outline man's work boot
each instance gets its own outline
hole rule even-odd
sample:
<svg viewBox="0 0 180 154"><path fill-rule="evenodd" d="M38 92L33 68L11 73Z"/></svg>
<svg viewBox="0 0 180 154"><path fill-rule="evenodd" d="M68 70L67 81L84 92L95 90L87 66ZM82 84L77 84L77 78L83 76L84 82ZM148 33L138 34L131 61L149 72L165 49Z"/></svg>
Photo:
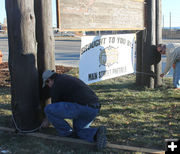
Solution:
<svg viewBox="0 0 180 154"><path fill-rule="evenodd" d="M96 136L96 143L97 149L98 151L102 151L106 146L107 139L106 134L106 127L104 126L100 126L97 131Z"/></svg>

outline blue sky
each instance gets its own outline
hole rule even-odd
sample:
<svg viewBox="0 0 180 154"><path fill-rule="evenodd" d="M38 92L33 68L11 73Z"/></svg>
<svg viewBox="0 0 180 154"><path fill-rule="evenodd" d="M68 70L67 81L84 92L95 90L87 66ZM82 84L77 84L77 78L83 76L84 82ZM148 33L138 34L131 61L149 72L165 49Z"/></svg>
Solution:
<svg viewBox="0 0 180 154"><path fill-rule="evenodd" d="M180 0L162 0L162 13L164 17L164 26L166 27L170 27L170 12L171 14L171 26L174 27L180 27L180 7L179 9L180 4Z"/></svg>
<svg viewBox="0 0 180 154"><path fill-rule="evenodd" d="M164 27L170 27L170 11L171 13L171 26L174 27L180 27L180 7L179 9L180 4L180 0L162 0L162 12L164 19ZM0 22L3 23L4 19L5 17L6 19L5 4L5 0L0 0ZM55 4L56 0L52 0L53 4L53 26L56 26L56 9Z"/></svg>

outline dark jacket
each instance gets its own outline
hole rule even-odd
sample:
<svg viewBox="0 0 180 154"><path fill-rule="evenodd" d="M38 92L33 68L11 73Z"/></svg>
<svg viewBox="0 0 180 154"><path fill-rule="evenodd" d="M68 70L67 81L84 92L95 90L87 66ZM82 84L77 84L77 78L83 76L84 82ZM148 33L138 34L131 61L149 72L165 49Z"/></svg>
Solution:
<svg viewBox="0 0 180 154"><path fill-rule="evenodd" d="M147 57L146 55L146 60L149 65L153 65L158 64L161 60L161 54L157 51L157 47L154 45L153 44L150 48L150 52L149 50Z"/></svg>
<svg viewBox="0 0 180 154"><path fill-rule="evenodd" d="M84 83L84 82L79 79L72 76L71 76L64 74L58 74L54 81L54 83L51 89L51 95L52 103L59 102L75 102L79 104L93 104L98 102L98 98L95 93L91 90L89 86Z"/></svg>

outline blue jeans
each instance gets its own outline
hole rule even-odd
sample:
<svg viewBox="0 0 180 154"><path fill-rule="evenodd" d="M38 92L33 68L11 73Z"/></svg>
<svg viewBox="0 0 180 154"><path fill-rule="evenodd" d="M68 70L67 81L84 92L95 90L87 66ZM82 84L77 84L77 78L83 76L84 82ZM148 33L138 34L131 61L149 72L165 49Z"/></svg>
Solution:
<svg viewBox="0 0 180 154"><path fill-rule="evenodd" d="M48 119L53 125L56 129L59 135L62 136L67 136L71 135L72 132L75 132L78 138L91 142L94 142L94 137L96 133L98 128L91 128L90 126L92 122L95 118L99 112L99 109L96 109L91 107L80 105L76 103L66 102L59 102L51 104L50 104L45 107L45 113ZM70 127L70 126L65 119L72 119L73 121L73 128Z"/></svg>
<svg viewBox="0 0 180 154"><path fill-rule="evenodd" d="M175 67L173 77L173 84L175 88L180 88L180 61L178 61L177 63L176 61L176 66Z"/></svg>

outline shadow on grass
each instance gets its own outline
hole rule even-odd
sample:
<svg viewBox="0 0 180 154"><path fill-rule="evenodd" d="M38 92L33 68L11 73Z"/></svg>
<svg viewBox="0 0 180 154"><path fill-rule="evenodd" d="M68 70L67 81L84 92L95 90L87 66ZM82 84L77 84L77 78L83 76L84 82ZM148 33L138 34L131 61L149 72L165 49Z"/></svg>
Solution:
<svg viewBox="0 0 180 154"><path fill-rule="evenodd" d="M120 133L116 133L113 131L109 131L109 134L116 134L116 136L119 136L119 141L118 141L120 145L124 145L131 146L147 148L158 149L162 150L163 149L164 149L163 143L163 139L162 141L160 140L159 139L159 137L152 136L153 134L149 132L146 132L145 136L144 134L140 134L139 132L135 132L132 130L131 132L131 128L121 128ZM156 141L156 145L153 145L154 141L155 139ZM159 140L161 142L157 143L158 139ZM109 139L112 136L108 136ZM143 141L146 140L146 142ZM112 140L111 142L113 142Z"/></svg>
<svg viewBox="0 0 180 154"><path fill-rule="evenodd" d="M167 88L166 85L153 89L149 89L146 87L137 87L135 83L128 79L120 81L120 79L114 79L116 80L107 81L91 85L91 87L96 93L99 97L102 105L101 111L99 117L97 117L96 122L103 125L107 126L108 130L108 137L109 141L118 144L135 146L160 149L164 149L165 145L165 139L172 138L177 138L180 133L180 114L179 116L180 108L180 102L179 104L180 97L179 93L171 88ZM168 85L170 83L167 81Z"/></svg>
<svg viewBox="0 0 180 154"><path fill-rule="evenodd" d="M0 109L9 110L11 110L11 108L10 104L4 104L0 103Z"/></svg>
<svg viewBox="0 0 180 154"><path fill-rule="evenodd" d="M0 112L1 117L0 120L0 126L7 127L11 127L12 129L13 125L12 120L12 116L10 115L2 115Z"/></svg>
<svg viewBox="0 0 180 154"><path fill-rule="evenodd" d="M108 132L109 139L113 142L121 144L126 144L136 146L153 148L164 149L164 144L165 144L164 140L168 138L177 138L180 133L180 114L179 116L180 109L180 105L178 99L171 97L162 100L162 99L158 97L154 97L150 96L150 98L146 97L147 98L138 98L138 100L132 97L126 98L122 100L115 99L113 103L111 99L102 100L103 102L102 109L100 113L101 117L106 117L106 123L100 120L97 122L101 122L106 125L109 131Z"/></svg>
<svg viewBox="0 0 180 154"><path fill-rule="evenodd" d="M10 95L10 87L8 86L0 86L0 96L3 95Z"/></svg>
<svg viewBox="0 0 180 154"><path fill-rule="evenodd" d="M148 148L160 149L161 150L165 148L165 139L175 137L172 133L177 133L179 132L174 130L171 133L172 129L168 127L168 120L166 125L164 125L160 122L162 121L151 123L153 122L142 122L138 121L140 122L132 122L128 124L120 124L117 126L113 126L119 129L108 130L108 140L113 143L132 146ZM108 125L114 125L110 123L109 123ZM177 125L173 127L178 127Z"/></svg>

